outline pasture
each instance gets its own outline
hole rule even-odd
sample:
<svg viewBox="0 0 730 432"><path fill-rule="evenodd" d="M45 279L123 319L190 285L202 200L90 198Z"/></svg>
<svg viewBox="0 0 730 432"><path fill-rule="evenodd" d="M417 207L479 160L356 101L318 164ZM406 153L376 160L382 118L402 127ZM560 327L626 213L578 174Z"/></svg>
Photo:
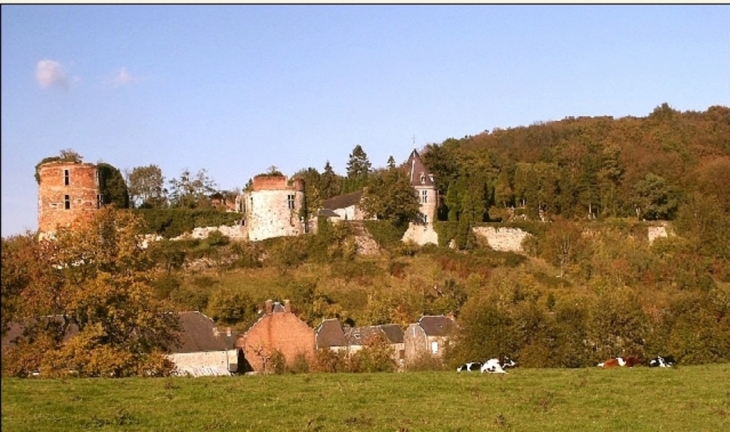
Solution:
<svg viewBox="0 0 730 432"><path fill-rule="evenodd" d="M323 374L222 377L215 378L97 379L2 379L2 430L7 432L89 430L164 431L435 431L632 431L711 431L730 430L730 363L672 368L510 369L508 374L425 372L367 374Z"/></svg>

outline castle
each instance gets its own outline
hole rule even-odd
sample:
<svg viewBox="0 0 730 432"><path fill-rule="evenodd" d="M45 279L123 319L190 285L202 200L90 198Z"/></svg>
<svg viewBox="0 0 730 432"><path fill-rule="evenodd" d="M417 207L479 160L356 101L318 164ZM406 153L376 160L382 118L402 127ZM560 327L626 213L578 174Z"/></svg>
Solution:
<svg viewBox="0 0 730 432"><path fill-rule="evenodd" d="M274 237L303 235L316 225L316 220L305 220L305 184L303 179L288 180L286 176L263 174L254 177L250 188L235 198L235 211L243 214L241 225L235 229L240 232L234 237L253 241L259 241ZM103 204L100 188L99 171L95 165L78 161L52 161L39 165L39 199L38 210L39 232L54 232L60 226L67 226L81 214L101 208ZM412 186L419 199L420 223L411 224L403 239L420 244L437 243L437 237L432 225L439 198L433 176L424 165L415 148L402 168L406 171ZM364 220L364 213L359 206L364 192L360 191L324 200L320 209L312 209L314 217L325 216L334 222L341 221Z"/></svg>
<svg viewBox="0 0 730 432"><path fill-rule="evenodd" d="M100 176L96 165L79 161L54 161L41 164L38 168L39 183L38 206L38 223L39 231L45 233L54 232L59 226L68 227L76 218L85 213L101 208L103 202L100 190Z"/></svg>

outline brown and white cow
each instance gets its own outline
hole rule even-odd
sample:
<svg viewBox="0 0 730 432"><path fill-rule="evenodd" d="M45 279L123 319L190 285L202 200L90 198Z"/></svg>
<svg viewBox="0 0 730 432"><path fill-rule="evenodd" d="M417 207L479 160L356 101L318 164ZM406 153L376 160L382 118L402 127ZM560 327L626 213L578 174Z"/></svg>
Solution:
<svg viewBox="0 0 730 432"><path fill-rule="evenodd" d="M607 368L623 367L625 366L631 368L636 365L641 364L641 359L637 356L631 356L627 357L619 357L608 359L601 363L596 366L600 367Z"/></svg>

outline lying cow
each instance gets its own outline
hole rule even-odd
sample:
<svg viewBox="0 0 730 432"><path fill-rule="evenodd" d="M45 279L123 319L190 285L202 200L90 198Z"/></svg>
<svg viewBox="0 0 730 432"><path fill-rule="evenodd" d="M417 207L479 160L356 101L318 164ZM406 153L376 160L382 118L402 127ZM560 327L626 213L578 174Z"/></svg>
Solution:
<svg viewBox="0 0 730 432"><path fill-rule="evenodd" d="M628 357L620 357L612 358L598 364L597 366L605 368L624 367L625 366L631 368L635 365L640 364L640 358L637 356L630 356Z"/></svg>
<svg viewBox="0 0 730 432"><path fill-rule="evenodd" d="M672 367L676 365L676 361L673 356L658 356L655 358L650 360L648 364L649 367Z"/></svg>
<svg viewBox="0 0 730 432"><path fill-rule="evenodd" d="M496 358L491 359L484 363L481 368L481 373L502 373L506 374L506 368L511 368L516 367L516 362L507 357L506 357L501 360Z"/></svg>
<svg viewBox="0 0 730 432"><path fill-rule="evenodd" d="M463 365L459 366L456 371L460 372L464 371L469 372L480 370L482 366L482 362L468 362Z"/></svg>

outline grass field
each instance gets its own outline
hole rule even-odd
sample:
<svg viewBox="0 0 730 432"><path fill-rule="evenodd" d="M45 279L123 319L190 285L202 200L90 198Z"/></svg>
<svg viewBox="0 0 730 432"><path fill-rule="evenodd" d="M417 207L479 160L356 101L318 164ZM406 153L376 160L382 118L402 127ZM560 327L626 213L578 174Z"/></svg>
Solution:
<svg viewBox="0 0 730 432"><path fill-rule="evenodd" d="M113 379L2 379L2 428L3 432L98 430L159 431L484 431L495 430L536 431L730 431L730 364L664 369L643 367L612 369L514 369L507 375L482 375L477 373L421 372L386 374L325 374L204 378Z"/></svg>

